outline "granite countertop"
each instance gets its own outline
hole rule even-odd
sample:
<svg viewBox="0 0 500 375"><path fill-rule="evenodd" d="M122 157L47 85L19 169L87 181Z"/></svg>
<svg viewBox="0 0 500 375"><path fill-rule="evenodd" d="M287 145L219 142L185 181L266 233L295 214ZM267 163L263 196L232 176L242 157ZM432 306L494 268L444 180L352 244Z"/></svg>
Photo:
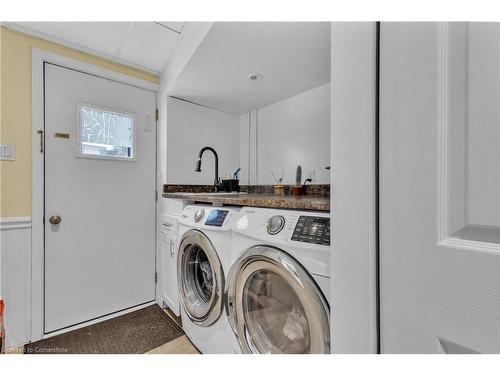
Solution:
<svg viewBox="0 0 500 375"><path fill-rule="evenodd" d="M174 198L197 202L212 203L216 205L232 205L277 208L323 211L330 211L330 197L309 195L300 196L284 195L285 196L262 193L213 193L179 192L165 192L161 195L165 198Z"/></svg>

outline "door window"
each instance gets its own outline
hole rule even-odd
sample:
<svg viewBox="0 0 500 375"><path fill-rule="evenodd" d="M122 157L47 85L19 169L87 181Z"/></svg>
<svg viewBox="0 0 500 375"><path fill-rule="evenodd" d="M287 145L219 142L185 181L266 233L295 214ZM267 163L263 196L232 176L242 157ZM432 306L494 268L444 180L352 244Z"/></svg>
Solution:
<svg viewBox="0 0 500 375"><path fill-rule="evenodd" d="M79 148L78 153L79 157L131 160L135 160L135 116L130 113L98 107L86 104L79 104Z"/></svg>

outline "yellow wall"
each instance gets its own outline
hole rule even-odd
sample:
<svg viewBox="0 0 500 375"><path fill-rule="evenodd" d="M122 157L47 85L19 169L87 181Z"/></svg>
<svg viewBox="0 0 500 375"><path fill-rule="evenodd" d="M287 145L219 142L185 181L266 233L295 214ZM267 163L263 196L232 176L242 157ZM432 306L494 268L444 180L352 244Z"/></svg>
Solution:
<svg viewBox="0 0 500 375"><path fill-rule="evenodd" d="M57 44L0 27L0 143L15 144L16 150L16 161L0 161L0 217L10 217L31 216L31 198L32 172L31 157L32 131L31 108L31 48L37 48L42 49L105 68L156 83L160 82L159 78L151 74L68 48Z"/></svg>

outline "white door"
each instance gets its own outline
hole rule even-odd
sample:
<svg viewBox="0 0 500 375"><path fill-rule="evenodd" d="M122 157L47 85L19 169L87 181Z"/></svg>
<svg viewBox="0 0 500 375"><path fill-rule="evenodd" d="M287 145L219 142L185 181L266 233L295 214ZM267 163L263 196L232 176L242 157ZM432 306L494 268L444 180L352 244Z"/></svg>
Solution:
<svg viewBox="0 0 500 375"><path fill-rule="evenodd" d="M46 63L44 69L45 73L45 257L44 332L48 333L155 300L155 172L156 128L155 124L156 94L150 91Z"/></svg>
<svg viewBox="0 0 500 375"><path fill-rule="evenodd" d="M381 350L385 353L500 353L500 24L474 23L381 23L380 128L380 234Z"/></svg>

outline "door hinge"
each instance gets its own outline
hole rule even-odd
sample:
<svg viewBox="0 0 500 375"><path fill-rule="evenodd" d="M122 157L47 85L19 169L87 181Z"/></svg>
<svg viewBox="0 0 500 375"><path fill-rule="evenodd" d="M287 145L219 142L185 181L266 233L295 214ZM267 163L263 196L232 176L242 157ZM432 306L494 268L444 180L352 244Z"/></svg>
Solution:
<svg viewBox="0 0 500 375"><path fill-rule="evenodd" d="M157 108L155 114L156 118L156 122L157 121L159 120L159 111Z"/></svg>
<svg viewBox="0 0 500 375"><path fill-rule="evenodd" d="M44 151L44 129L39 128L38 130L37 128L37 133L39 134L40 140L40 153L43 153Z"/></svg>
<svg viewBox="0 0 500 375"><path fill-rule="evenodd" d="M158 201L158 197L159 195L157 189L155 192L155 200Z"/></svg>
<svg viewBox="0 0 500 375"><path fill-rule="evenodd" d="M156 271L155 273L155 284L156 284L158 280L158 275Z"/></svg>

